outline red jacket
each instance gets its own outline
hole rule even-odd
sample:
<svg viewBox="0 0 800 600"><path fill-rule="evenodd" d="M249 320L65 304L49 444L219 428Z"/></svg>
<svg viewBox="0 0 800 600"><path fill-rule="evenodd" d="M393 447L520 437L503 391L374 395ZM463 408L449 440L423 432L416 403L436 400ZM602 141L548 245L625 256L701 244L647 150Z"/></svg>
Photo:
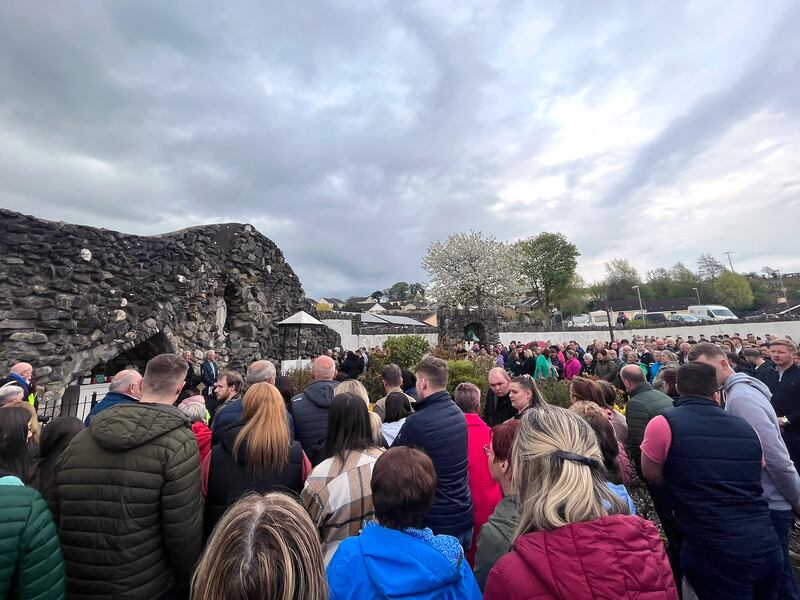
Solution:
<svg viewBox="0 0 800 600"><path fill-rule="evenodd" d="M614 515L587 522L576 523L553 530L525 534L515 540L512 551L499 559L489 573L483 600L678 600L672 573L661 539L655 526L642 518L624 515Z"/></svg>
<svg viewBox="0 0 800 600"><path fill-rule="evenodd" d="M194 433L198 444L201 463L210 452L211 448L211 431L203 422L197 421L192 424L192 430Z"/></svg>
<svg viewBox="0 0 800 600"><path fill-rule="evenodd" d="M501 487L492 479L488 464L488 458L484 450L484 446L490 443L490 429L477 413L465 413L468 429L468 474L470 491L473 499L474 517L474 526L472 538L472 545L467 555L468 563L474 567L474 559L477 548L476 540L481 528L487 521L502 498Z"/></svg>

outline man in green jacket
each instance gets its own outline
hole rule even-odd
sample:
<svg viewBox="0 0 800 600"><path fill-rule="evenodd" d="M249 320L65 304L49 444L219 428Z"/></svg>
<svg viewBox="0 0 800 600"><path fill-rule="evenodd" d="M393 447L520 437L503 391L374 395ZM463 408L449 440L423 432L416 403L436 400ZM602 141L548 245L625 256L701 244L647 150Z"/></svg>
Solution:
<svg viewBox="0 0 800 600"><path fill-rule="evenodd" d="M656 390L646 381L644 372L638 364L629 364L622 368L620 374L622 382L630 398L627 404L626 413L626 419L628 426L628 441L630 453L638 472L641 476L641 454L640 447L644 437L645 428L651 419L673 408L673 402L671 398L662 392Z"/></svg>
<svg viewBox="0 0 800 600"><path fill-rule="evenodd" d="M170 592L176 597L186 594L194 566L201 552L203 530L198 447L188 418L173 405L185 383L187 364L179 355L162 354L149 361L145 371L140 402L120 404L106 409L93 419L90 426L75 437L60 457L56 471L56 508L67 579L67 594L72 599L113 598L117 600L159 598Z"/></svg>

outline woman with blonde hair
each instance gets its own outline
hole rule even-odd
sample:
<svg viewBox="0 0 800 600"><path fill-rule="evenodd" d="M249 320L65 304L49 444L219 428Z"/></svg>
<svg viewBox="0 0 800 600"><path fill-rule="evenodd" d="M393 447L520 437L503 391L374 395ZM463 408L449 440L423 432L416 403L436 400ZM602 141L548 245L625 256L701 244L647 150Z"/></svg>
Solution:
<svg viewBox="0 0 800 600"><path fill-rule="evenodd" d="M489 573L484 596L485 600L510 600L526 598L550 598L556 600L570 600L576 598L613 598L632 600L646 597L652 600L677 600L677 593L669 564L658 531L651 522L627 514L627 507L607 486L602 454L593 431L583 418L559 406L530 409L522 416L512 451L513 485L517 492L520 509L520 518L512 550L497 561Z"/></svg>
<svg viewBox="0 0 800 600"><path fill-rule="evenodd" d="M242 420L223 429L220 438L203 464L203 470L206 474L205 535L209 536L214 526L229 506L244 494L251 491L264 493L276 490L293 493L299 496L305 479L311 467L299 443L290 441L283 397L273 384L263 382L250 386L243 399Z"/></svg>
<svg viewBox="0 0 800 600"><path fill-rule="evenodd" d="M312 523L308 515L294 499L279 493L270 493L265 495L253 494L244 497L225 512L206 547L193 577L192 600L214 600L232 598L244 600L259 600L263 598L274 600L327 600L328 590L319 542Z"/></svg>
<svg viewBox="0 0 800 600"><path fill-rule="evenodd" d="M364 400L368 410L373 440L375 444L385 447L389 446L387 445L382 435L381 428L383 423L381 416L372 411L368 393L364 385L359 380L351 379L340 383L336 388L335 394L352 393Z"/></svg>

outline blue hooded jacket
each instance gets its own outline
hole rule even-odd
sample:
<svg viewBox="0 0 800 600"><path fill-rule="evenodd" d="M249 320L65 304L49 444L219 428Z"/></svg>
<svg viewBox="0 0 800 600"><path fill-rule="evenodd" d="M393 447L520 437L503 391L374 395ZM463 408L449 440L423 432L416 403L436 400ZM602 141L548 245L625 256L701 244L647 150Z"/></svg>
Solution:
<svg viewBox="0 0 800 600"><path fill-rule="evenodd" d="M330 591L329 600L345 599L357 600L377 598L413 600L480 600L482 595L474 576L456 539L449 536L433 536L429 530L413 530L415 535L369 523L359 536L347 538L342 542L326 570Z"/></svg>
<svg viewBox="0 0 800 600"><path fill-rule="evenodd" d="M118 404L131 403L139 402L136 398L117 392L108 392L99 403L92 407L84 422L84 427L89 427L93 419L102 411Z"/></svg>

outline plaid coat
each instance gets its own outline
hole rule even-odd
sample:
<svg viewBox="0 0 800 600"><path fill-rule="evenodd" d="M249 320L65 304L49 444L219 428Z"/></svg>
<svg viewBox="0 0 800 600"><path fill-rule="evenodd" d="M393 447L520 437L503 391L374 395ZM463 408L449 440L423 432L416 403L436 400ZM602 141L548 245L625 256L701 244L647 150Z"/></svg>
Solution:
<svg viewBox="0 0 800 600"><path fill-rule="evenodd" d="M374 515L370 484L374 464L383 452L383 449L373 447L362 451L351 451L346 453L344 462L337 456L325 460L313 469L308 478L302 493L302 501L319 531L326 566L330 561L337 549L340 542L348 537L358 535L364 522L371 519Z"/></svg>

